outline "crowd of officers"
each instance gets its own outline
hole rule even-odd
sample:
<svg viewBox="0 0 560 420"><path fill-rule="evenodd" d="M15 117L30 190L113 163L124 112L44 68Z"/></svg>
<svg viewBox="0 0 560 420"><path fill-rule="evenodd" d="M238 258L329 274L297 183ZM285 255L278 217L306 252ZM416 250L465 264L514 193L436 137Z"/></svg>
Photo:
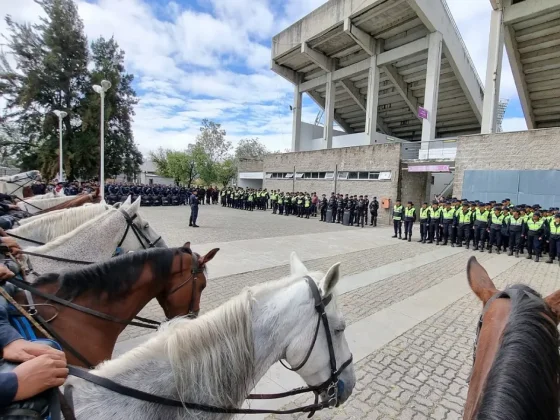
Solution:
<svg viewBox="0 0 560 420"><path fill-rule="evenodd" d="M189 204L189 199L195 190L197 191L198 201L202 204L218 204L218 199L220 192L216 187L197 187L189 188L182 186L173 186L157 184L147 185L142 184L120 183L105 184L105 195L107 203L112 205L119 201L123 202L131 194L134 201L140 195L142 206L173 206Z"/></svg>
<svg viewBox="0 0 560 420"><path fill-rule="evenodd" d="M465 245L468 250L472 242L473 250L483 252L487 250L490 254L495 250L499 255L503 250L509 256L523 254L527 250L527 258L538 262L543 253L549 254L546 263L553 263L556 256L560 262L560 213L558 208L543 209L538 205L530 205L522 204L515 206L511 204L510 199L504 199L500 205L494 201L488 203L461 201L454 198L443 203L434 201L430 207L426 201L417 211L412 202L408 202L405 208L398 199L392 209L392 217L394 228L393 238L411 241L414 223L418 221L420 225L420 237L418 242L431 243L461 247ZM401 235L404 221L404 239Z"/></svg>
<svg viewBox="0 0 560 420"><path fill-rule="evenodd" d="M314 192L283 192L276 190L241 188L227 188L220 193L222 206L251 211L255 209L264 210L271 208L273 214L305 218L316 217L320 214L320 222L343 223L346 215L346 224L358 227L363 227L368 224L368 215L372 216L370 226L377 226L377 219L379 204L376 197L370 202L368 195L353 196L331 193L329 200L324 193L321 198Z"/></svg>

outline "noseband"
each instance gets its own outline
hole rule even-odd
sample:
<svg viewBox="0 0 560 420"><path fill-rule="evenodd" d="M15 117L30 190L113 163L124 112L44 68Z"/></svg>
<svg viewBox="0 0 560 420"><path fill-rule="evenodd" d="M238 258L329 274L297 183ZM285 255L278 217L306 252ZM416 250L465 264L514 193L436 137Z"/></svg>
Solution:
<svg viewBox="0 0 560 420"><path fill-rule="evenodd" d="M317 285L311 277L305 275L305 280L311 290L315 303L315 308L318 314L318 319L312 343L302 362L294 368L287 366L284 362L280 361L283 366L288 370L296 372L303 368L309 359L316 343L320 326L322 321L325 331L330 361L331 376L323 383L312 388L316 395L316 405L318 400L318 394L323 391L326 391L328 398L328 406L332 407L336 406L338 399L338 391L339 377L342 371L352 363L353 355L338 369L336 367L336 360L331 332L328 321L328 318L325 309L332 299L332 294L322 298Z"/></svg>
<svg viewBox="0 0 560 420"><path fill-rule="evenodd" d="M154 248L158 242L163 238L160 235L155 241L151 242L138 226L134 222L138 214L131 216L124 209L118 209L124 217L127 223L127 227L122 237L117 246L117 249L121 247L122 243L124 242L127 237L129 230L133 230L132 231L142 246L143 249Z"/></svg>

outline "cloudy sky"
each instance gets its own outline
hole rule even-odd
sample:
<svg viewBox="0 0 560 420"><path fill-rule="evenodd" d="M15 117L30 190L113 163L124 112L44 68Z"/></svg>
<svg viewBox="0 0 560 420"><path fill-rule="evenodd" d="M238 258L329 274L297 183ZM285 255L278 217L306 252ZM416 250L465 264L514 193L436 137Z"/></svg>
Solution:
<svg viewBox="0 0 560 420"><path fill-rule="evenodd" d="M127 70L136 76L135 85L140 101L136 109L134 136L142 151L146 152L160 146L181 149L194 142L202 118L208 118L221 123L234 143L245 137L258 137L272 150L282 150L291 146L291 118L292 86L269 70L271 37L325 2L320 0L78 0L77 4L89 39L114 36L126 53ZM490 14L490 0L447 0L482 80L485 74ZM510 131L526 128L508 61L505 54L501 96L510 100L503 129ZM10 14L17 21L36 22L42 10L31 0L0 0L0 14ZM303 115L304 121L313 122L318 111L314 103L306 97ZM2 18L0 33L4 33L6 26Z"/></svg>

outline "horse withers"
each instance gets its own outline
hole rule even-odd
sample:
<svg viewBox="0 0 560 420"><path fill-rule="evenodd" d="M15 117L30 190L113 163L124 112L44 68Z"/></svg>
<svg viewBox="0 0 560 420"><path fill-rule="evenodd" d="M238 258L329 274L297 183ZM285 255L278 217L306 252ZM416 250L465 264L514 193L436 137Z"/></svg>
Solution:
<svg viewBox="0 0 560 420"><path fill-rule="evenodd" d="M497 289L486 271L478 262L475 257L471 257L468 263L467 271L469 286L483 304L483 311L479 320L473 356L473 365L463 419L520 420L555 420L559 419L560 364L558 323L560 318L560 289L543 299L536 291L525 285L513 285L502 291Z"/></svg>
<svg viewBox="0 0 560 420"><path fill-rule="evenodd" d="M119 335L130 321L153 299L157 299L167 319L190 315L196 317L200 309L201 294L206 286L206 264L212 260L219 249L213 249L202 257L187 248L153 248L116 257L107 261L76 270L59 273L46 274L36 279L32 286L40 292L50 294L79 306L92 310L124 322L111 321L34 294L31 303L23 292L16 294L15 298L18 303L31 306L46 321L51 329L81 355L92 367L110 358ZM85 362L81 360L67 347L63 346L69 363L85 366Z"/></svg>
<svg viewBox="0 0 560 420"><path fill-rule="evenodd" d="M187 403L195 403L221 407L239 408L257 383L273 364L284 358L292 367L298 367L297 373L309 386L318 386L329 382L333 375L333 363L337 369L338 384L334 404L342 404L350 397L356 381L350 351L344 334L345 322L337 306L334 288L339 279L339 263L332 266L325 275L309 272L294 253L291 259L292 276L281 280L264 283L245 289L240 295L193 321L175 320L168 323L147 342L111 361L106 362L91 372L96 376L107 378L126 386ZM69 377L64 392L72 394L77 419L99 420L198 419L231 419L233 413L213 413L202 410L166 406L120 394L81 379ZM318 391L323 401L331 398L326 392ZM331 328L323 328L321 323L326 319ZM319 316L317 307L325 312Z"/></svg>

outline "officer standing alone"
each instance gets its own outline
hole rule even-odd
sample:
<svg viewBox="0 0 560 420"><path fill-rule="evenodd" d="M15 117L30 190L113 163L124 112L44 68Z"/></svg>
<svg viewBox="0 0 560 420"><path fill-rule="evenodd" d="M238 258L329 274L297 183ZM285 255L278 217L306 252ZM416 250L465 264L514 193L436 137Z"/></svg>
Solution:
<svg viewBox="0 0 560 420"><path fill-rule="evenodd" d="M190 198L191 215L190 216L189 222L189 226L195 227L199 227L196 223L198 215L199 203L198 197L197 196L198 192L195 188Z"/></svg>

